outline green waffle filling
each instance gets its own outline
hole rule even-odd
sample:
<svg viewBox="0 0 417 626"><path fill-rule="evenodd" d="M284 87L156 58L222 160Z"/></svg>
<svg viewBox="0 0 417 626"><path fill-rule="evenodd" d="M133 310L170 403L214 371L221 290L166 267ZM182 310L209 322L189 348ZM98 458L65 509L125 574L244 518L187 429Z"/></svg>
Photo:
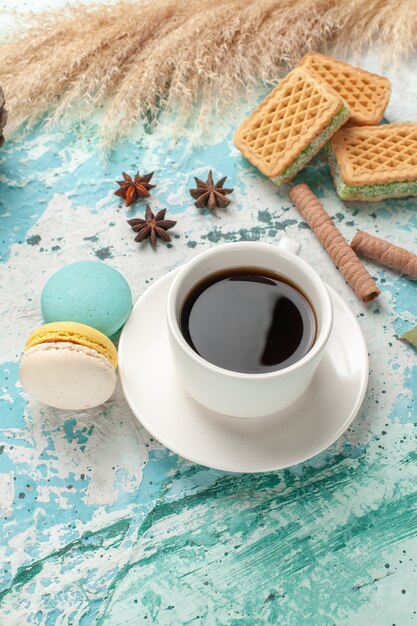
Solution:
<svg viewBox="0 0 417 626"><path fill-rule="evenodd" d="M358 199L369 200L393 197L401 197L417 195L417 181L402 181L384 184L366 185L349 185L343 180L331 142L329 142L326 147L327 152L337 192L340 198L344 200L353 200Z"/></svg>
<svg viewBox="0 0 417 626"><path fill-rule="evenodd" d="M302 169L305 165L333 135L340 126L346 121L350 114L349 109L343 104L336 115L324 131L323 131L302 151L292 164L283 171L278 177L270 179L279 186L286 182L296 175L298 171Z"/></svg>

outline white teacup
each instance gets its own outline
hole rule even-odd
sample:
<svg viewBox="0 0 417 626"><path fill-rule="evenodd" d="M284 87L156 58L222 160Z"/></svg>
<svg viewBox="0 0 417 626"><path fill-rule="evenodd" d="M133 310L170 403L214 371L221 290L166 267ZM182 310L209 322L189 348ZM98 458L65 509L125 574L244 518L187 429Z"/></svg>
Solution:
<svg viewBox="0 0 417 626"><path fill-rule="evenodd" d="M332 328L333 312L331 299L325 284L312 267L297 256L300 244L284 236L278 246L254 242L231 243L215 247L196 256L181 269L175 278L169 292L167 306L168 329L175 367L180 383L191 396L201 404L214 411L236 417L253 418L274 413L290 405L304 393L311 381L323 355ZM217 366L205 360L193 350L182 335L179 323L183 303L194 286L210 274L232 268L249 266L264 268L287 278L307 296L314 309L318 325L316 339L312 347L304 357L286 368L268 373L250 374L235 372Z"/></svg>

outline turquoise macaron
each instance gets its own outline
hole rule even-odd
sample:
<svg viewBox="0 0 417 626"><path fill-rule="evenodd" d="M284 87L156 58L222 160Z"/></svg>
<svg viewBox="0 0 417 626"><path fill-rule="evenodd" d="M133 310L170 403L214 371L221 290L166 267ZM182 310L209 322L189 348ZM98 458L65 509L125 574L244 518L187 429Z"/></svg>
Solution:
<svg viewBox="0 0 417 626"><path fill-rule="evenodd" d="M116 270L105 263L88 261L83 261L70 264L60 269L52 275L44 286L41 297L41 306L43 318L46 323L65 321L77 322L91 326L109 337L113 336L124 324L129 316L132 306L132 295L128 284L124 277Z"/></svg>

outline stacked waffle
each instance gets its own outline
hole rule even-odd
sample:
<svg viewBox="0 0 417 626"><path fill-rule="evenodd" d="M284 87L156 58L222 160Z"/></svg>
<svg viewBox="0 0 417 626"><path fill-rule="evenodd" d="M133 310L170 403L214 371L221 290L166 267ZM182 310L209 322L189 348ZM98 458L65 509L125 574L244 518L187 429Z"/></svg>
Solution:
<svg viewBox="0 0 417 626"><path fill-rule="evenodd" d="M291 71L243 123L235 134L235 143L245 157L263 173L279 185L290 181L326 143L331 170L339 197L348 200L373 200L417 194L417 123L377 125L382 120L390 95L390 84L387 79L318 53L311 53L306 55L295 69Z"/></svg>

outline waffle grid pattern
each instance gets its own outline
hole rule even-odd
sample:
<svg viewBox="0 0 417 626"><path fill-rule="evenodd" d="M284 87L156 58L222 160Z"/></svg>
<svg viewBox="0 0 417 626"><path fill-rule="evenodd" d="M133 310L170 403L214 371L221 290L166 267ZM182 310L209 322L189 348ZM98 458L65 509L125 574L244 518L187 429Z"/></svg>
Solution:
<svg viewBox="0 0 417 626"><path fill-rule="evenodd" d="M300 65L306 67L324 81L341 96L351 111L350 124L367 125L377 124L382 120L390 95L390 84L388 79L318 53L309 53L302 60Z"/></svg>
<svg viewBox="0 0 417 626"><path fill-rule="evenodd" d="M405 123L366 127L353 127L343 128L337 132L331 140L333 149L341 175L345 183L352 185L384 184L402 181L413 181L417 179L417 123Z"/></svg>
<svg viewBox="0 0 417 626"><path fill-rule="evenodd" d="M281 174L292 164L294 160L327 126L342 106L342 101L337 95L321 84L304 69L296 68L285 78L244 122L235 135L235 143L246 158L268 177L275 177Z"/></svg>

